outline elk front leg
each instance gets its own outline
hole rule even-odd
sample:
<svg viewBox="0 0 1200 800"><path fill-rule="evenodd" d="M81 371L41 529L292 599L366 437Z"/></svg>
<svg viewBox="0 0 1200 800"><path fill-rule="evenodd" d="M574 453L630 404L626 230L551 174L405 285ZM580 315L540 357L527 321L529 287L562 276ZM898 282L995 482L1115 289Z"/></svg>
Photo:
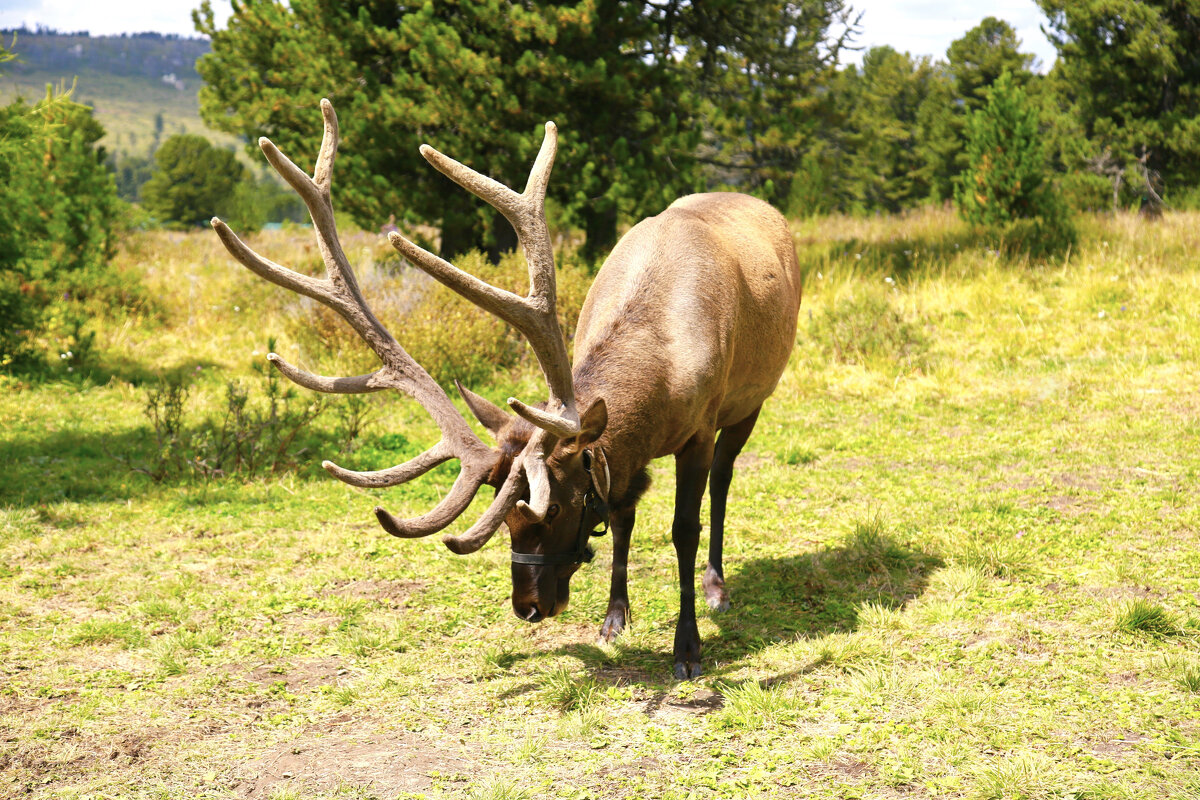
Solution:
<svg viewBox="0 0 1200 800"><path fill-rule="evenodd" d="M636 519L636 507L614 510L611 523L611 529L613 548L610 596L606 617L600 632L601 641L612 643L631 621L631 616L627 588L627 576L628 554L632 530Z"/></svg>
<svg viewBox="0 0 1200 800"><path fill-rule="evenodd" d="M725 585L722 562L723 530L728 490L733 474L735 460L748 439L756 423L760 408L740 422L725 428L720 433L715 447L709 479L711 514L709 557L703 578L703 585L707 604L712 610L723 611L730 609L730 600Z"/></svg>
<svg viewBox="0 0 1200 800"><path fill-rule="evenodd" d="M700 521L701 504L713 455L713 441L693 439L676 457L676 500L672 536L677 555L680 583L680 612L674 643L675 675L680 680L700 677L700 642L695 613L695 567L701 526Z"/></svg>

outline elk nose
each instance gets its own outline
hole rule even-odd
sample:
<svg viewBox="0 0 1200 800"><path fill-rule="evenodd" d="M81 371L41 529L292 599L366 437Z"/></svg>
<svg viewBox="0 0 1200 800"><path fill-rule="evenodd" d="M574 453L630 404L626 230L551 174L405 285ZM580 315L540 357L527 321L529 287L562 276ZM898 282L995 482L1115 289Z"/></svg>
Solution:
<svg viewBox="0 0 1200 800"><path fill-rule="evenodd" d="M540 610L536 604L532 604L526 609L514 608L514 613L520 618L529 622L536 622L541 621L544 617Z"/></svg>

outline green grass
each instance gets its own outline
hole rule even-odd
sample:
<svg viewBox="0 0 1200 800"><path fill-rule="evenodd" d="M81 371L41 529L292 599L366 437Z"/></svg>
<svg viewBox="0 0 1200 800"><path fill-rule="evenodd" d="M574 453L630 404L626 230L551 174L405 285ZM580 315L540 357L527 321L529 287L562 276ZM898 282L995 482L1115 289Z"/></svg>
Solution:
<svg viewBox="0 0 1200 800"><path fill-rule="evenodd" d="M375 526L372 506L420 514L447 490L455 470L441 469L404 488L360 492L327 478L314 464L325 456L371 468L435 441L436 429L409 401L376 395L354 452L342 453L335 414L314 423L309 467L254 478L152 480L122 465L151 457L143 403L159 375L191 375L195 412L220 410L225 379L246 378L270 334L285 357L324 371L363 366L348 336L302 333L316 319L307 306L234 267L211 235L146 234L128 240L118 262L147 285L150 303L97 320L97 361L78 370L0 379L0 729L0 797L236 798L644 798L1193 798L1200 789L1200 214L1084 218L1082 240L1066 263L1016 264L972 246L968 233L943 211L898 218L824 219L795 225L807 283L796 350L737 467L728 510L725 565L732 610L700 613L705 677L676 683L670 673L678 588L670 532L674 480L668 460L653 466L654 485L640 506L630 565L633 624L613 646L595 643L608 596L609 545L573 581L570 609L534 627L511 615L507 550L502 540L467 558L454 556L435 540L393 540ZM431 334L395 325L408 286L374 266L385 250L365 234L343 237L400 340ZM523 362L474 386L495 399L540 391ZM312 244L285 231L254 240L272 259L311 266Z"/></svg>

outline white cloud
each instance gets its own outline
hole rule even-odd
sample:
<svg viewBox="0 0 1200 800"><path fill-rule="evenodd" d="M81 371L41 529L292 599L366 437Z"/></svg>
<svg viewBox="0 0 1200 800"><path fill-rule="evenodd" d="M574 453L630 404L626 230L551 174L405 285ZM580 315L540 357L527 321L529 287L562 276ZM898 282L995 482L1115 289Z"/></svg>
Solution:
<svg viewBox="0 0 1200 800"><path fill-rule="evenodd" d="M83 2L76 0L0 0L0 27L13 28L24 25L30 28L40 24L62 31L87 31L93 35L106 35L123 33L156 32L193 36L197 35L191 19L191 12L200 5L200 0L119 0L115 2ZM230 13L230 0L214 0L213 5L218 21L223 22Z"/></svg>
<svg viewBox="0 0 1200 800"><path fill-rule="evenodd" d="M1022 52L1032 52L1040 62L1040 71L1048 71L1056 56L1054 48L1039 30L1046 18L1033 0L978 0L968 3L950 0L850 0L854 10L863 12L861 34L855 43L866 48L885 45L916 55L928 55L944 60L949 45L988 16L998 17L1012 25L1022 43ZM846 62L861 63L863 50L847 55Z"/></svg>
<svg viewBox="0 0 1200 800"><path fill-rule="evenodd" d="M1033 52L1042 63L1042 70L1048 70L1054 61L1055 51L1038 29L1044 18L1033 0L978 0L968 3L961 0L850 0L855 10L863 12L862 33L856 43L866 48L877 45L888 45L902 51L944 59L949 44L987 16L994 16L1007 21L1016 29L1026 52ZM0 0L0 27L33 27L39 23L63 31L88 31L94 35L152 31L190 36L196 35L191 19L191 11L200 5L198 0ZM230 14L230 0L214 0L213 4L219 24L223 24ZM845 53L845 61L861 64L862 51Z"/></svg>

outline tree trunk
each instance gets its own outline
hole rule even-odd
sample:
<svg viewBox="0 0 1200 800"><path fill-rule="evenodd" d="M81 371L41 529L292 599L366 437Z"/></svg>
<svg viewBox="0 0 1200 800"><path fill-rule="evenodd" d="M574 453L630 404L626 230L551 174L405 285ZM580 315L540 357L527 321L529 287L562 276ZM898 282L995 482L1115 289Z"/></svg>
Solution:
<svg viewBox="0 0 1200 800"><path fill-rule="evenodd" d="M614 204L602 209L590 207L583 211L586 239L583 250L583 255L586 260L593 265L605 258L616 243L617 237L617 212Z"/></svg>
<svg viewBox="0 0 1200 800"><path fill-rule="evenodd" d="M491 233L486 251L490 262L494 264L498 264L502 254L516 249L519 244L515 230L505 217L499 211L493 211L491 218Z"/></svg>
<svg viewBox="0 0 1200 800"><path fill-rule="evenodd" d="M483 250L485 243L484 238L485 230L478 222L478 218L467 197L452 196L446 198L442 210L441 243L439 254L443 259L451 261L453 257L472 250ZM446 186L451 186L450 181L446 180Z"/></svg>

